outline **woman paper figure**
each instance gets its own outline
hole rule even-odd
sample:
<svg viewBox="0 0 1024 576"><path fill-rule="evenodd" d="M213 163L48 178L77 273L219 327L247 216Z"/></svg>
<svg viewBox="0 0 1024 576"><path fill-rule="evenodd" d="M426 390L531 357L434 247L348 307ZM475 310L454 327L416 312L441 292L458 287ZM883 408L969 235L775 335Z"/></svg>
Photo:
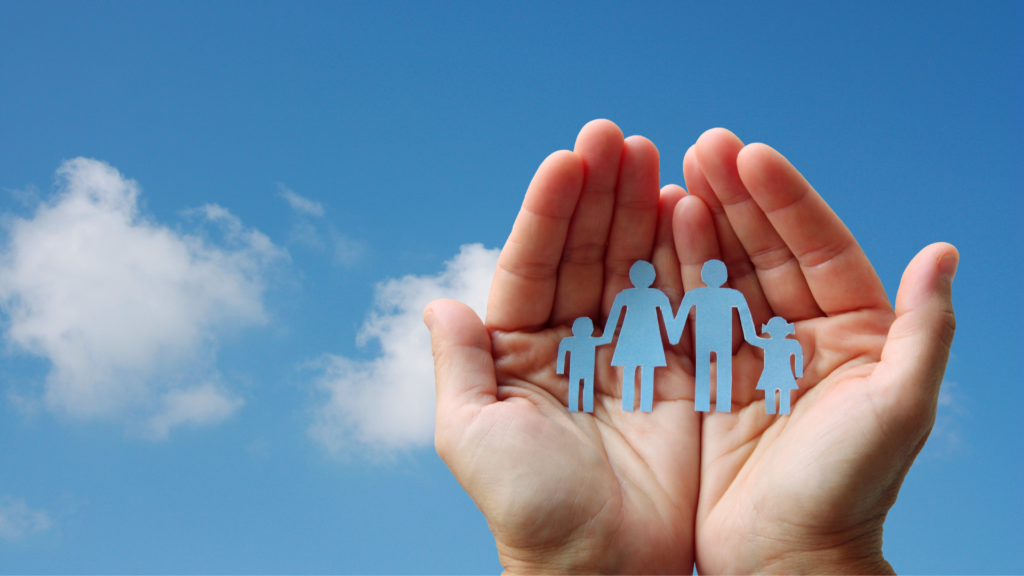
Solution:
<svg viewBox="0 0 1024 576"><path fill-rule="evenodd" d="M646 412L651 412L653 408L653 380L655 367L667 365L657 311L661 310L670 335L674 334L674 319L670 303L666 295L658 289L650 288L656 275L653 265L645 261L637 261L631 267L629 276L634 288L624 290L616 295L604 331L605 337L610 337L616 328L622 309L627 308L612 360L611 365L623 367L622 398L622 409L633 412L636 371L640 369L641 391L640 410ZM678 342L680 336L674 336L673 344Z"/></svg>
<svg viewBox="0 0 1024 576"><path fill-rule="evenodd" d="M790 356L795 357L796 378L802 377L803 369L802 351L798 341L785 337L795 332L794 325L777 316L770 319L762 328L762 334L769 334L769 338L759 337L748 340L752 345L764 348L764 367L756 389L766 391L766 414L775 414L775 402L776 392L779 392L779 414L790 414L790 401L791 391L798 388L790 362Z"/></svg>

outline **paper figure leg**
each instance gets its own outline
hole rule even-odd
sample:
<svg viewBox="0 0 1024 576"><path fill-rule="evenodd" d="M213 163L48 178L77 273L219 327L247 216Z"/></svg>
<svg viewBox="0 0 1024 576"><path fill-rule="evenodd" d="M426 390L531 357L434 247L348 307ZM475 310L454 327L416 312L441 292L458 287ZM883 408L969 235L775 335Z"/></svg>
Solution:
<svg viewBox="0 0 1024 576"><path fill-rule="evenodd" d="M569 402L568 408L570 412L576 412L580 409L578 408L579 384L580 380L577 378L570 378L569 385Z"/></svg>
<svg viewBox="0 0 1024 576"><path fill-rule="evenodd" d="M583 379L583 411L587 413L593 413L594 391L594 377Z"/></svg>
<svg viewBox="0 0 1024 576"><path fill-rule="evenodd" d="M765 389L765 404L766 414L770 415L774 415L776 411L776 391L773 389Z"/></svg>
<svg viewBox="0 0 1024 576"><path fill-rule="evenodd" d="M704 351L697 351L695 374L695 398L694 405L695 411L706 412L710 410L710 352Z"/></svg>
<svg viewBox="0 0 1024 576"><path fill-rule="evenodd" d="M784 414L786 415L790 414L791 390L780 390L780 405L779 414Z"/></svg>
<svg viewBox="0 0 1024 576"><path fill-rule="evenodd" d="M635 379L637 366L626 366L623 370L622 395L622 410L632 412L634 408Z"/></svg>
<svg viewBox="0 0 1024 576"><path fill-rule="evenodd" d="M720 352L716 353L716 412L731 412L731 394L732 388L731 359L731 348L722 353Z"/></svg>
<svg viewBox="0 0 1024 576"><path fill-rule="evenodd" d="M653 408L653 391L654 367L641 367L640 380L641 378L640 393L641 397L640 402L640 410L644 412L652 412Z"/></svg>

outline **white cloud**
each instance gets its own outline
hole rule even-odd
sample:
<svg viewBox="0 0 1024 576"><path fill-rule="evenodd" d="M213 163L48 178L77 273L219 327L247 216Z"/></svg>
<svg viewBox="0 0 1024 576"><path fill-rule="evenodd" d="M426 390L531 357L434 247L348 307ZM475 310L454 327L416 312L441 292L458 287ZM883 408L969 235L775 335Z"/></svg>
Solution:
<svg viewBox="0 0 1024 576"><path fill-rule="evenodd" d="M380 343L380 354L374 359L362 361L334 355L325 355L319 364L322 373L316 383L327 395L326 402L316 409L314 420L308 430L312 438L333 453L345 453L360 445L384 455L392 451L428 445L433 441L435 402L433 365L429 333L422 321L422 308L436 298L450 298L464 302L483 317L499 250L474 244L463 246L457 256L447 263L445 271L435 276L410 276L385 282L377 287L375 305L361 329L357 341L361 346L374 339Z"/></svg>
<svg viewBox="0 0 1024 576"><path fill-rule="evenodd" d="M367 251L364 243L341 234L330 224L310 218L321 219L326 215L322 204L297 194L282 183L278 183L282 197L286 199L296 214L294 223L289 238L290 243L319 252L327 252L333 255L333 262L338 265L349 266L356 265Z"/></svg>
<svg viewBox="0 0 1024 576"><path fill-rule="evenodd" d="M44 386L43 405L52 412L80 418L105 418L125 421L154 437L164 437L171 428L183 424L211 424L228 417L242 402L222 387L209 383L219 380L213 363L218 333L267 321L263 306L264 278L270 264L287 255L260 232L244 227L238 218L220 206L210 205L191 211L212 229L182 234L145 218L138 209L139 185L102 161L78 158L65 162L58 171L59 191L52 201L39 205L31 219L9 219L7 244L0 246L0 308L7 318L4 335L10 346L50 360L51 367Z"/></svg>
<svg viewBox="0 0 1024 576"><path fill-rule="evenodd" d="M936 419L926 445L923 451L923 455L933 457L942 457L949 456L960 451L965 448L966 444L961 432L961 421L969 415L964 396L960 392L956 383L945 379L941 384L938 400Z"/></svg>
<svg viewBox="0 0 1024 576"><path fill-rule="evenodd" d="M277 183L283 197L287 200L292 209L301 214L305 214L317 217L324 217L325 211L321 203L313 201L294 192L283 184Z"/></svg>
<svg viewBox="0 0 1024 576"><path fill-rule="evenodd" d="M165 393L161 399L159 411L148 420L148 428L152 436L158 439L166 437L172 428L182 425L200 426L219 422L227 418L241 406L241 400L225 396L212 384L208 383L186 389L176 389Z"/></svg>
<svg viewBox="0 0 1024 576"><path fill-rule="evenodd" d="M46 531L52 526L52 522L47 512L30 509L22 499L0 498L0 540L13 541L21 540L26 536Z"/></svg>
<svg viewBox="0 0 1024 576"><path fill-rule="evenodd" d="M365 246L362 242L351 239L336 232L332 229L331 234L334 250L334 260L337 264L346 265L354 265L361 259L366 250Z"/></svg>

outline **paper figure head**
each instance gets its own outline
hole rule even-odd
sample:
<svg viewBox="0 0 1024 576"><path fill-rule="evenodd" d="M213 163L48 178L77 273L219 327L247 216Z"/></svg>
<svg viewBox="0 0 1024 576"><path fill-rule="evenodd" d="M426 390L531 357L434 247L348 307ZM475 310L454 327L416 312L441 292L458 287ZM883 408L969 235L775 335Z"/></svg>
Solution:
<svg viewBox="0 0 1024 576"><path fill-rule="evenodd" d="M707 261L703 266L701 272L701 278L707 287L717 288L721 287L725 282L727 278L727 270L725 265L722 261L713 259Z"/></svg>
<svg viewBox="0 0 1024 576"><path fill-rule="evenodd" d="M785 338L787 335L795 333L795 328L793 324L787 322L783 317L775 316L769 320L767 324L762 325L762 333L767 333L774 337Z"/></svg>
<svg viewBox="0 0 1024 576"><path fill-rule="evenodd" d="M653 283L656 276L656 272L652 264L643 260L639 260L633 264L630 269L629 276L632 283L636 288L649 288Z"/></svg>
<svg viewBox="0 0 1024 576"><path fill-rule="evenodd" d="M575 337L587 337L592 336L593 330L593 321L588 317L584 316L576 319L572 326L572 331Z"/></svg>

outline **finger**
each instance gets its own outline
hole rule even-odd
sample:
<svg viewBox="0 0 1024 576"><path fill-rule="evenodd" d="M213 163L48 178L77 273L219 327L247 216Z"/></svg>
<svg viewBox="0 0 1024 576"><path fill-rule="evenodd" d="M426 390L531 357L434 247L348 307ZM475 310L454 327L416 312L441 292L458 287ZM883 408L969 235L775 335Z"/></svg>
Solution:
<svg viewBox="0 0 1024 576"><path fill-rule="evenodd" d="M653 286L666 294L674 307L678 307L683 295L683 286L679 260L677 254L673 233L673 217L676 206L681 200L687 196L686 191L677 185L669 185L662 188L659 203L657 227L651 261L656 270L656 278Z"/></svg>
<svg viewBox="0 0 1024 576"><path fill-rule="evenodd" d="M489 297L486 319L489 327L511 331L538 328L547 323L553 305L558 269L571 217L580 194L583 178L583 165L580 157L572 152L559 150L544 160L530 184L512 231L499 257Z"/></svg>
<svg viewBox="0 0 1024 576"><path fill-rule="evenodd" d="M738 173L747 189L798 261L809 288L819 308L828 316L863 309L891 309L888 298L876 273L862 250L847 227L803 177L781 154L764 144L752 144L742 149L737 158Z"/></svg>
<svg viewBox="0 0 1024 576"><path fill-rule="evenodd" d="M721 253L720 259L726 263L730 286L741 291L746 299L755 323L764 323L774 314L764 295L760 282L742 244L734 230L733 225L708 180L698 159L696 145L689 149L684 157L683 169L689 193L698 197L706 204L712 215ZM700 278L698 269L697 280Z"/></svg>
<svg viewBox="0 0 1024 576"><path fill-rule="evenodd" d="M624 144L622 132L615 124L607 120L594 120L581 129L574 151L582 158L584 170L582 190L570 223L558 273L558 279L550 324L571 323L577 317L589 316L596 322L599 318L604 276L604 260L615 200L615 187Z"/></svg>
<svg viewBox="0 0 1024 576"><path fill-rule="evenodd" d="M911 262L903 274L896 300L896 319L890 328L880 361L870 380L890 393L879 396L888 398L894 421L925 432L929 431L936 409L938 396L954 335L956 325L952 302L952 282L956 272L959 256L955 247L945 243L937 243L924 248Z"/></svg>
<svg viewBox="0 0 1024 576"><path fill-rule="evenodd" d="M659 198L659 158L657 149L652 142L642 136L632 136L625 141L616 189L615 204L605 262L604 296L602 302L602 314L607 315L616 294L632 285L628 277L628 271L636 260L648 260L652 252L656 232Z"/></svg>
<svg viewBox="0 0 1024 576"><path fill-rule="evenodd" d="M435 445L440 456L445 459L462 429L479 409L496 401L497 388L490 336L478 316L467 306L454 300L437 300L428 304L424 311L424 321L430 331L435 373L436 409Z"/></svg>
<svg viewBox="0 0 1024 576"><path fill-rule="evenodd" d="M681 278L685 292L704 285L700 277L700 270L705 262L712 259L722 259L712 214L702 199L691 194L681 199L676 205L673 216L673 237L680 266ZM693 322L688 320L680 344L680 351L687 355L692 355ZM677 310L677 314L683 313Z"/></svg>
<svg viewBox="0 0 1024 576"><path fill-rule="evenodd" d="M798 262L768 218L750 195L740 177L737 166L737 156L745 145L731 132L721 127L705 132L698 140L695 149L700 168L710 184L744 250L743 260L747 260L753 267L760 290L774 315L780 315L792 321L822 316L804 277ZM766 321L758 318L755 314L755 321Z"/></svg>
<svg viewBox="0 0 1024 576"><path fill-rule="evenodd" d="M674 210L679 201L687 196L685 190L677 185L669 185L662 188L658 212L658 220L653 251L651 261L656 271L656 277L653 287L662 291L668 298L674 315L678 308L683 296L683 286L679 261L677 255L672 229ZM666 328L673 318L665 317ZM669 341L666 333L665 342Z"/></svg>

